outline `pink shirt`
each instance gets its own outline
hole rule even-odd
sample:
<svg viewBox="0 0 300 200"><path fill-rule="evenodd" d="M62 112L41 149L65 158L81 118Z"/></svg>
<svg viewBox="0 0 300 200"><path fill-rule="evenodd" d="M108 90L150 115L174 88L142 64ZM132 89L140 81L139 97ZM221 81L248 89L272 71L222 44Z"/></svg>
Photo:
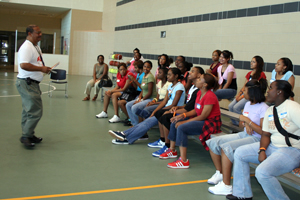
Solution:
<svg viewBox="0 0 300 200"><path fill-rule="evenodd" d="M237 76L236 75L235 69L233 65L229 64L225 71L224 72L222 76L222 66L221 64L218 68L218 75L219 79L218 81L219 85L222 85L224 78L226 81L228 77L228 73L230 72L234 72L233 78L234 80Z"/></svg>

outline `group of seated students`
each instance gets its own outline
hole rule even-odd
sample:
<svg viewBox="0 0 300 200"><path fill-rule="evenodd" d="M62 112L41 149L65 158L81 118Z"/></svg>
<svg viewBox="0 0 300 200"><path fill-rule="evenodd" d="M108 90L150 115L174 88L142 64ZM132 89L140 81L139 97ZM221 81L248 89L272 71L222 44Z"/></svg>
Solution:
<svg viewBox="0 0 300 200"><path fill-rule="evenodd" d="M178 56L175 62L176 67L169 67L169 57L165 54L159 55L158 66L155 77L151 74L152 62L135 60L133 64L136 74L128 71L125 62L118 65L117 86L113 89L105 93L104 108L97 118L107 118L107 108L111 97L116 115L109 122L119 122L118 105L123 111L131 121L132 128L122 131L108 131L113 138L112 144L131 144L140 139L148 139L147 131L154 126L159 125L160 138L156 141L148 144L150 148L160 148L151 155L161 159L168 159L177 158L180 152L180 157L173 162L168 163L167 167L178 169L189 168L190 163L187 157L188 135L198 135L201 142L205 149L209 151L217 172L206 181L214 186L208 188L209 193L220 195L227 195L226 199L253 199L250 181L250 162L259 164L255 171L255 175L269 199L289 199L283 190L276 176L289 172L300 173L300 118L296 117L300 110L300 105L293 100L293 89L295 81L292 62L287 58L280 58L275 65L269 87L263 70L264 62L260 56L254 56L250 63L251 71L246 74L246 80L238 94L235 68L230 62L234 55L229 51L215 50L212 55L213 63L206 72L199 66L192 67L190 63L185 62L184 56ZM233 99L229 106L229 110L240 114L239 121L232 121L234 125L238 125L245 128L242 132L210 138L211 134L221 133L221 113L219 103L219 99ZM137 91L133 99L123 97L130 87ZM231 174L233 166L233 185L231 185ZM179 152L176 151L176 146L179 146Z"/></svg>

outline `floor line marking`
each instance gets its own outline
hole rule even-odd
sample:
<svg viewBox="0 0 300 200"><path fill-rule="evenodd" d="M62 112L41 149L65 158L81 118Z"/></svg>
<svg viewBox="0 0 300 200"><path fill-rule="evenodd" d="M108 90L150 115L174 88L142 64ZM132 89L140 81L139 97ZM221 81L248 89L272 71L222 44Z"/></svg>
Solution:
<svg viewBox="0 0 300 200"><path fill-rule="evenodd" d="M199 180L197 181L182 182L176 183L163 184L155 185L144 186L134 187L125 188L113 189L104 190L92 191L83 192L71 193L62 194L46 195L41 196L23 197L16 198L0 199L3 200L28 200L39 199L54 198L63 197L76 196L93 194L108 193L113 192L117 192L134 190L149 189L154 188L165 187L182 185L193 184L207 182L207 180Z"/></svg>
<svg viewBox="0 0 300 200"><path fill-rule="evenodd" d="M184 182L172 183L167 184L163 184L144 186L133 187L125 188L111 189L103 190L91 191L72 193L59 194L47 195L40 196L24 197L12 198L4 199L0 199L1 200L30 200L39 199L54 198L63 197L76 196L93 194L97 194L114 192L118 192L134 190L148 189L155 188L166 187L182 185L194 184L198 183L202 183L207 182L207 178L206 180L201 180ZM252 176L256 176L253 174L249 175ZM233 178L232 176L231 179Z"/></svg>
<svg viewBox="0 0 300 200"><path fill-rule="evenodd" d="M50 93L56 90L56 87L52 85L50 85L50 86L52 89L48 92L49 91L43 92L41 93L43 94ZM4 98L15 97L21 96L19 95L6 95L4 96L0 96L0 98ZM48 84L46 83L40 83L40 85L44 85L49 86ZM0 79L1 80L10 80L15 81L15 79Z"/></svg>

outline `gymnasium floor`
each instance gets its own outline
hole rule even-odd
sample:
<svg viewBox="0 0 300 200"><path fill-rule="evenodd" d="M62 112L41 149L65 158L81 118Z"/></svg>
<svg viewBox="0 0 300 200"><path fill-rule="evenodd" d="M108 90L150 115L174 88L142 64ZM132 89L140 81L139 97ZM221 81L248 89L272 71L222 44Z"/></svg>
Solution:
<svg viewBox="0 0 300 200"><path fill-rule="evenodd" d="M207 190L209 186L206 181L215 171L213 164L207 151L197 141L189 140L188 156L190 163L190 169L170 169L166 167L167 163L174 160L160 160L151 156L152 152L157 150L146 146L148 142L152 142L158 139L158 129L153 129L148 132L150 136L149 141L139 141L132 145L113 145L108 130L126 130L122 123L110 124L107 119L96 119L95 115L102 111L103 105L99 98L96 102L83 102L85 85L91 77L68 75L69 87L69 98L65 98L63 92L54 91L51 99L47 94L49 76L46 76L41 85L44 114L36 129L36 135L44 138L43 142L33 150L24 149L19 140L21 133L20 123L22 106L20 97L15 87L16 73L0 71L0 125L1 129L0 140L0 200L7 199L21 200L42 199L67 200L126 199L145 199L149 200L166 199L200 199L225 200L224 196L211 195ZM254 199L262 200L267 199L257 181L254 177L251 178L253 189ZM299 199L299 191L283 187L292 200ZM109 108L109 118L113 115L112 104ZM55 85L58 89L61 85Z"/></svg>

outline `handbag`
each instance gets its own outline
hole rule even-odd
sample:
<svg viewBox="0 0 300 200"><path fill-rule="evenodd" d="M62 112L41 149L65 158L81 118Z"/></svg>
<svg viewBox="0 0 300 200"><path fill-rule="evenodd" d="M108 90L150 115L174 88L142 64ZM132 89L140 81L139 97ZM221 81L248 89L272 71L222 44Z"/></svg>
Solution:
<svg viewBox="0 0 300 200"><path fill-rule="evenodd" d="M294 138L292 139L300 140L300 136L295 135L288 132L282 127L279 121L277 110L275 106L273 108L273 112L275 125L277 129L285 138L286 144L291 147L292 146L290 142L289 137Z"/></svg>
<svg viewBox="0 0 300 200"><path fill-rule="evenodd" d="M127 102L131 101L135 99L139 93L131 84L128 89L124 91L120 97L118 98L121 100L126 100Z"/></svg>
<svg viewBox="0 0 300 200"><path fill-rule="evenodd" d="M103 76L98 85L98 88L107 87L112 87L113 84L112 81L108 75L104 75L106 76Z"/></svg>

